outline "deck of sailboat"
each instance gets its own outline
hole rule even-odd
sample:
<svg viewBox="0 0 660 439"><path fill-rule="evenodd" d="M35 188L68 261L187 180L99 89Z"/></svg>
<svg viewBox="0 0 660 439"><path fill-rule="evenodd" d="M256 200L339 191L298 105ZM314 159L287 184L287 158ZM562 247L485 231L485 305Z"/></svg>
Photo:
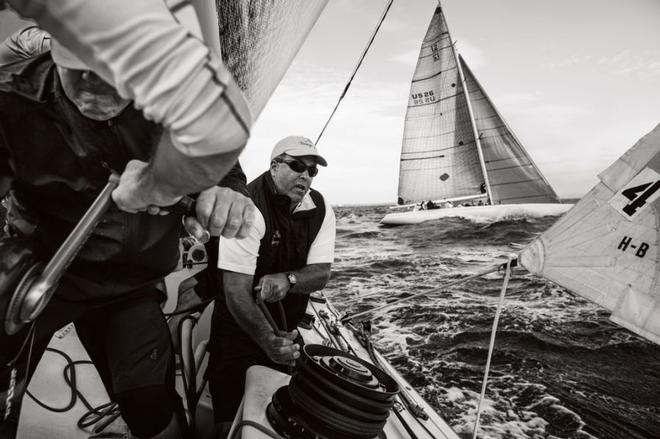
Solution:
<svg viewBox="0 0 660 439"><path fill-rule="evenodd" d="M71 399L72 389L65 381L63 372L69 363L64 355L79 364L74 367L77 378L75 384L76 390L94 407L107 403L109 399L94 366L88 363L89 357L78 339L73 325L68 325L56 334L48 347L64 353L47 352L38 366L29 387L32 396L24 398L17 439L49 438L54 439L82 439L90 436L95 425L82 429L77 425L78 421L88 410L79 398L68 410L52 411L36 403L35 397L41 403L57 409L66 407ZM374 351L379 366L400 385L401 392L384 428L385 436L392 439L416 437L422 439L458 439L456 433L412 387L398 371L378 352ZM314 317L314 324L309 328L298 328L305 342L326 345L341 344L357 356L372 363L369 353L360 343L352 331L339 322L339 315L325 297L315 293L316 301L311 301L306 312ZM288 383L290 376L266 367L260 366L251 369L246 380L246 393L235 422L242 420L254 421L272 430L264 411L275 391ZM197 406L196 438L210 439L213 429L210 396L205 389ZM199 268L178 270L166 278L169 299L163 311L172 311L179 284L198 271ZM191 341L198 347L200 340L208 339L211 307L207 307L200 319ZM238 437L253 439L270 437L246 427ZM177 390L183 395L182 379L177 377ZM197 375L201 383L203 372L200 368ZM337 332L330 333L329 326L336 328Z"/></svg>

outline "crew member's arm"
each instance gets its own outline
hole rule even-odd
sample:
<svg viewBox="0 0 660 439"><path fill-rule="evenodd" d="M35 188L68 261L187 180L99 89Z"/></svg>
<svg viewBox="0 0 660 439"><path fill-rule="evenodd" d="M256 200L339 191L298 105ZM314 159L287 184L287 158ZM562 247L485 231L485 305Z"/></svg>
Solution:
<svg viewBox="0 0 660 439"><path fill-rule="evenodd" d="M326 201L325 216L319 232L311 246L307 258L307 265L299 269L285 272L266 275L261 278L255 290L259 291L263 299L270 302L275 302L280 300L288 294L307 294L324 288L331 275L331 265L334 259L334 251L336 232L336 219L332 208ZM288 276L291 272L296 278L296 286L291 286Z"/></svg>
<svg viewBox="0 0 660 439"><path fill-rule="evenodd" d="M50 49L50 36L44 31L35 26L29 26L15 32L4 40L0 45L0 66L8 64L35 56L44 53Z"/></svg>
<svg viewBox="0 0 660 439"><path fill-rule="evenodd" d="M231 169L247 140L251 123L251 115L242 93L221 61L203 42L175 20L163 0L107 0L8 0L22 16L32 18L63 45L71 50L97 74L115 87L122 97L132 99L148 118L163 125L166 130L151 162L130 161L112 197L119 207L130 212L145 210L150 206L166 206L174 203L183 195L202 191L214 185Z"/></svg>
<svg viewBox="0 0 660 439"><path fill-rule="evenodd" d="M226 176L220 181L219 186L228 188L240 193L245 196L249 196L247 188L247 180L239 161L237 161Z"/></svg>
<svg viewBox="0 0 660 439"><path fill-rule="evenodd" d="M331 270L331 263L320 263L318 264L309 264L297 270L291 271L264 275L260 280L259 284L255 287L255 291L259 292L264 301L275 302L281 300L288 294L306 294L323 289L330 278ZM296 284L292 286L287 275L292 274L296 277Z"/></svg>
<svg viewBox="0 0 660 439"><path fill-rule="evenodd" d="M274 333L255 301L255 296L252 290L253 280L260 242L265 232L265 225L262 214L255 208L255 215L254 226L246 238L241 240L221 238L218 267L223 271L223 285L226 304L233 317L242 329L261 347L271 360L277 363L293 365L294 361L299 357L299 346L293 342L297 335L297 331Z"/></svg>

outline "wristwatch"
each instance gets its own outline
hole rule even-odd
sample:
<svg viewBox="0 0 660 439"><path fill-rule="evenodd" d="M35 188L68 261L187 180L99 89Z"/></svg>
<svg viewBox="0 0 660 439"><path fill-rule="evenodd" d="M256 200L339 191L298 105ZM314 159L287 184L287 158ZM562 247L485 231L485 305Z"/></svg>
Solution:
<svg viewBox="0 0 660 439"><path fill-rule="evenodd" d="M294 273L292 272L288 272L286 275L287 278L290 285L290 287L294 287L296 285L297 281L297 279Z"/></svg>

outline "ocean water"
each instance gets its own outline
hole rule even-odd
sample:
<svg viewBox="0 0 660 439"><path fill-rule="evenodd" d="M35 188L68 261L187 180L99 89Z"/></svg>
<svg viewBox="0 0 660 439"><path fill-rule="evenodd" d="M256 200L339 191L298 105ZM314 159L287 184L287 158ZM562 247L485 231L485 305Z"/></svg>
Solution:
<svg viewBox="0 0 660 439"><path fill-rule="evenodd" d="M519 268L513 271L500 320L481 422L480 439L542 438L547 439L660 439L660 346L655 345L609 322L607 311ZM552 225L556 217L511 219L493 223L475 223L462 219L445 219L412 226L381 228L377 223L389 210L385 207L337 207L337 246L333 275L326 292L340 311L354 313L381 305L392 299L434 288L441 284L491 267L515 251L511 243L525 244ZM375 344L462 438L471 438L493 320L503 279L503 274L493 273L483 278L448 288L444 291L392 307L373 316ZM356 303L355 297L374 294Z"/></svg>

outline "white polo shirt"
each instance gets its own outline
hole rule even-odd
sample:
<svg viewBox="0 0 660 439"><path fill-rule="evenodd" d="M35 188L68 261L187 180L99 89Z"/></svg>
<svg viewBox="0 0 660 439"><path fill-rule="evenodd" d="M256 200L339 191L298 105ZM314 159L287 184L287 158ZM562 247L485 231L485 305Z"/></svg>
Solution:
<svg viewBox="0 0 660 439"><path fill-rule="evenodd" d="M258 253L261 241L265 234L266 230L264 218L259 210L255 209L255 217L248 236L242 239L228 239L221 236L219 246L218 268L229 271L250 275L254 275L257 265ZM336 232L336 219L332 208L324 197L325 207L325 216L319 231L309 250L306 263L310 264L323 263L332 263L334 259L334 252ZM317 208L308 192L293 213Z"/></svg>

